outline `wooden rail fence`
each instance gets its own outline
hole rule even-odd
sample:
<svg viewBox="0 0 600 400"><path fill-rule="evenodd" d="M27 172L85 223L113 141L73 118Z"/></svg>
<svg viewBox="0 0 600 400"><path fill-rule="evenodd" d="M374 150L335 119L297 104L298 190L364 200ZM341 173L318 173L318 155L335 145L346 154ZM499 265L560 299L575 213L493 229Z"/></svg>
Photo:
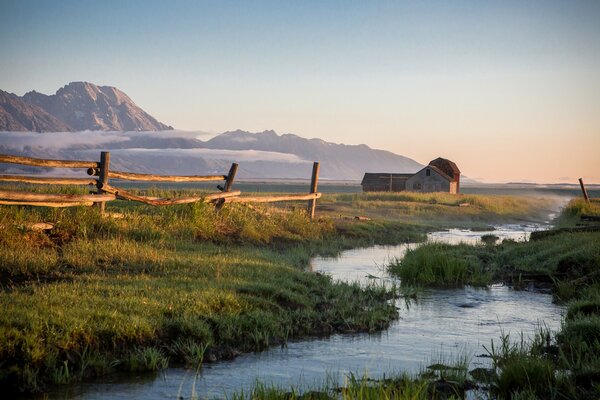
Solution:
<svg viewBox="0 0 600 400"><path fill-rule="evenodd" d="M155 206L164 206L197 202L214 203L218 209L227 203L257 203L308 200L308 215L313 219L317 200L322 194L317 192L319 163L315 162L313 166L310 189L308 194L290 194L259 196L242 196L240 191L232 189L238 167L238 163L233 163L227 175L185 176L142 174L110 170L110 152L101 152L100 161L49 160L0 154L0 163L8 163L40 167L87 169L88 178L47 177L0 174L0 182L13 182L54 185L88 185L97 187L95 193L87 195L52 194L0 190L0 205L20 205L54 207L87 206L96 205L103 214L106 202L118 199L139 202ZM223 186L218 185L219 192L203 195L174 198L161 198L138 195L112 185L112 179L117 180L163 182L199 182L224 181Z"/></svg>

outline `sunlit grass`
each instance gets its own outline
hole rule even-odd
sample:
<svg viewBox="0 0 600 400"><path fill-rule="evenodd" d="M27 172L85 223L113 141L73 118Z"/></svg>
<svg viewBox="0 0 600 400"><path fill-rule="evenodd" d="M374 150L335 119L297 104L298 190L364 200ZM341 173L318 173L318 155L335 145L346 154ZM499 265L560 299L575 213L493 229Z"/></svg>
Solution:
<svg viewBox="0 0 600 400"><path fill-rule="evenodd" d="M375 331L386 328L397 315L396 307L388 302L396 294L383 288L334 283L327 277L305 273L309 258L317 254L335 254L344 248L422 240L431 222L442 217L453 223L475 219L485 223L509 214L521 218L540 204L534 202L512 214L501 210L520 205L499 199L500 208L491 200L440 195L413 196L406 199L384 195L333 195L319 204L354 208L377 211L372 221L356 221L317 211L318 218L311 222L304 211L306 203L273 207L227 204L219 213L212 205L201 203L159 208L120 201L107 203L107 212L121 214L123 218L101 217L96 208L52 209L25 207L0 207L0 305L5 310L0 316L0 385L33 392L49 384L65 383L122 370L157 370L173 364L197 365L208 360L233 357L241 351L256 351L284 343L289 339L340 332ZM48 232L32 231L26 227L33 222L49 222L55 226ZM166 198L190 193L151 189L143 193ZM63 188L62 193L86 193L85 189ZM394 396L409 392L391 389ZM456 205L470 200L468 208ZM456 285L451 273L446 280ZM360 393L349 391L349 399ZM412 218L395 218L401 214Z"/></svg>
<svg viewBox="0 0 600 400"><path fill-rule="evenodd" d="M544 220L556 205L552 200L523 196L487 195L463 194L402 192L397 193L382 192L325 194L319 203L327 216L355 216L359 215L375 218L383 218L415 223L416 222L439 226L451 224L455 226L480 226L491 223L524 220Z"/></svg>
<svg viewBox="0 0 600 400"><path fill-rule="evenodd" d="M196 204L159 208L113 202L106 211L123 213L123 218L101 217L95 208L51 209L23 207L0 207L0 276L1 280L0 303L4 311L0 316L0 386L34 392L49 384L60 384L117 371L154 371L173 364L197 365L208 360L235 357L239 352L262 350L294 338L339 332L374 331L386 328L397 315L397 309L389 301L395 294L383 288L334 283L327 277L304 272L310 257L317 253L334 253L350 246L367 245L377 239L377 224L364 233L349 226L342 233L327 219L310 221L303 210L271 210L267 207L248 208L243 205L228 205L218 213L212 205ZM379 238L392 241L420 239L423 231L398 224L388 224ZM32 231L26 227L33 222L49 222L55 226L51 231Z"/></svg>
<svg viewBox="0 0 600 400"><path fill-rule="evenodd" d="M449 245L433 243L424 245L414 250L409 250L402 260L398 260L389 266L390 272L399 276L403 285L413 286L415 285L441 287L457 287L466 285L483 286L490 284L492 280L492 275L482 264L478 258L473 256L465 257L461 254L461 249ZM471 248L467 248L469 252L473 252Z"/></svg>

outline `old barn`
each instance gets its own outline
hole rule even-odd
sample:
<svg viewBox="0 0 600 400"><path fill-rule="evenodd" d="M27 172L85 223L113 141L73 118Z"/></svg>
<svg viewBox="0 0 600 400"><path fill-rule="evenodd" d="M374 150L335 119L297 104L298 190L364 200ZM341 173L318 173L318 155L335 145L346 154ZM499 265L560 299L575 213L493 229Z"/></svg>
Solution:
<svg viewBox="0 0 600 400"><path fill-rule="evenodd" d="M460 192L460 171L455 163L449 160L440 157L433 160L425 167L419 171L413 174L393 173L365 173L361 184L364 192L381 191L397 192L404 191L427 192L446 192L455 194Z"/></svg>

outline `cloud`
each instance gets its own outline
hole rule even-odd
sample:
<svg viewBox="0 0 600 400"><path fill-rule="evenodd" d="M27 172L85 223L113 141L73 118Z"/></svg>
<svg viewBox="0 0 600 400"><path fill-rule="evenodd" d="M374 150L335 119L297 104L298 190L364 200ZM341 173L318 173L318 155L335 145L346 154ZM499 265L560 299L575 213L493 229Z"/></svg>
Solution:
<svg viewBox="0 0 600 400"><path fill-rule="evenodd" d="M309 162L293 154L266 151L248 150L233 150L211 149L198 148L192 149L155 149L134 148L130 149L115 149L111 150L111 154L125 158L128 155L148 158L167 157L172 158L176 157L181 158L199 158L205 160L221 160L231 162L243 162L264 161L288 163L305 163ZM98 150L86 150L86 151L97 155Z"/></svg>
<svg viewBox="0 0 600 400"><path fill-rule="evenodd" d="M124 133L114 132L99 132L86 131L82 132L51 132L47 133L25 132L0 132L0 145L21 151L25 147L39 147L49 149L62 149L80 145L100 145L109 143L122 142L130 140L130 136Z"/></svg>
<svg viewBox="0 0 600 400"><path fill-rule="evenodd" d="M172 139L177 138L206 140L216 135L200 131L185 131L173 130L171 131L132 131L126 132L106 131L54 132L39 133L35 132L8 132L4 131L0 132L0 145L2 145L16 150L21 150L27 146L35 148L37 147L54 150L85 146L96 147L113 143L122 143L130 141L133 137L147 137L163 139Z"/></svg>

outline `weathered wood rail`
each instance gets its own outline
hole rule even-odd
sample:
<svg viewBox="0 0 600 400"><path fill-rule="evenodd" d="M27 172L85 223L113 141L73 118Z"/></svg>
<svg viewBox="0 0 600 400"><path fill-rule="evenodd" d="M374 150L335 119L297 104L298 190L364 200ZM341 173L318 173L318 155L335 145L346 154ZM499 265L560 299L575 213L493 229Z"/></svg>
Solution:
<svg viewBox="0 0 600 400"><path fill-rule="evenodd" d="M11 163L32 166L47 167L70 168L99 168L100 166L99 162L86 161L64 160L59 160L39 159L27 157L4 155L0 155L0 163Z"/></svg>
<svg viewBox="0 0 600 400"><path fill-rule="evenodd" d="M308 200L308 215L313 219L316 206L316 200L322 196L317 191L319 168L320 163L314 162L309 193L305 194L290 194L241 197L241 192L232 188L238 168L238 163L233 163L227 175L184 176L145 174L110 170L110 152L101 152L100 161L54 160L6 155L0 155L0 163L8 163L39 167L86 169L89 177L85 178L29 176L0 174L0 182L10 182L53 185L88 185L96 187L96 193L85 195L33 193L18 191L0 190L0 205L19 205L53 207L89 206L96 205L103 214L106 202L118 199L133 201L155 206L166 206L198 202L214 203L218 209L227 203L258 203ZM156 182L200 182L223 181L224 185L218 185L219 192L203 195L174 198L160 198L135 194L112 185L111 180L145 181Z"/></svg>

